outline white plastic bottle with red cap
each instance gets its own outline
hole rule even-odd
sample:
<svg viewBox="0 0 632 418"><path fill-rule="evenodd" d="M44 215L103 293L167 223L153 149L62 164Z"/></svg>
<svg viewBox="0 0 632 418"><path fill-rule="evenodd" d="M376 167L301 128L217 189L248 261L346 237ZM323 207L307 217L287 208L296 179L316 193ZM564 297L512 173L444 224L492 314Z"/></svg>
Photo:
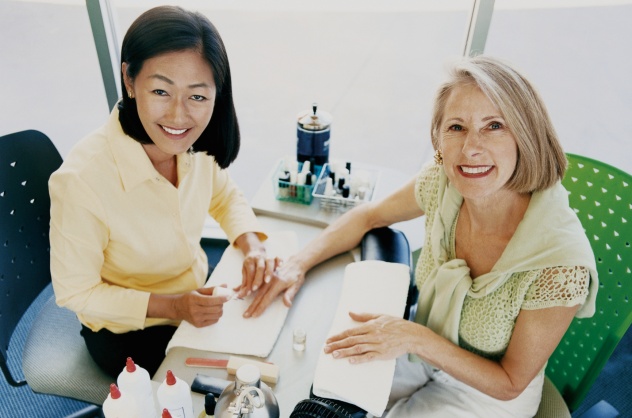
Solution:
<svg viewBox="0 0 632 418"><path fill-rule="evenodd" d="M128 397L130 397L137 403L138 411L141 412L143 417L152 418L157 418L157 413L149 374L145 369L134 363L132 358L128 356L125 367L118 377L117 381L119 389Z"/></svg>
<svg viewBox="0 0 632 418"><path fill-rule="evenodd" d="M190 386L183 380L176 377L171 370L167 370L166 378L157 390L157 397L160 408L160 410L167 409L173 418L194 418L192 400Z"/></svg>
<svg viewBox="0 0 632 418"><path fill-rule="evenodd" d="M102 410L105 418L141 418L142 416L139 412L136 404L131 397L120 391L116 384L112 383L110 386L110 392L107 398L103 403Z"/></svg>

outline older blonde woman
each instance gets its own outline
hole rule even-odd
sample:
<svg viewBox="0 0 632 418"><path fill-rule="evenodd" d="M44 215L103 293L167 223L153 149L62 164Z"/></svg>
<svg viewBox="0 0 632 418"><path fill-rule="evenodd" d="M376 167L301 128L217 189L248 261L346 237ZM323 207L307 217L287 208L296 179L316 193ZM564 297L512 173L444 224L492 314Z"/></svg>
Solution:
<svg viewBox="0 0 632 418"><path fill-rule="evenodd" d="M469 417L532 417L538 409L546 363L574 316L592 316L597 285L594 256L578 219L568 205L567 194L560 182L567 166L565 156L542 100L528 81L509 65L492 58L481 56L456 63L447 82L438 89L430 133L436 153L434 163L424 167L418 176L388 198L353 209L327 228L317 239L283 265L270 283L264 285L246 315L258 315L281 292L288 306L300 288L309 269L329 257L357 246L364 234L371 229L426 215L426 238L416 269L416 280L421 294L415 322L389 316L349 313L359 325L327 340L324 352L353 363L398 358L388 417L448 416Z"/></svg>

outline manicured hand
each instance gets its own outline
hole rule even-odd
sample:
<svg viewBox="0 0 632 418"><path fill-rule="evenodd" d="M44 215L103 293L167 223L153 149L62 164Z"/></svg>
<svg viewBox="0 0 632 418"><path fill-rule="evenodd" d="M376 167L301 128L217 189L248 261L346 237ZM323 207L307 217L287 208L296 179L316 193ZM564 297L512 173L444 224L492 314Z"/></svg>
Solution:
<svg viewBox="0 0 632 418"><path fill-rule="evenodd" d="M174 299L174 307L177 317L185 320L196 327L203 327L217 323L223 314L223 304L231 298L225 295L217 296L212 296L214 288L210 288L202 288L180 295L180 297Z"/></svg>
<svg viewBox="0 0 632 418"><path fill-rule="evenodd" d="M277 264L274 272L271 277L271 281L265 283L256 294L254 300L244 313L244 317L259 317L275 299L279 295L283 292L283 302L287 307L291 307L294 298L300 289L305 279L305 273L297 264L290 261L285 263L277 259Z"/></svg>
<svg viewBox="0 0 632 418"><path fill-rule="evenodd" d="M249 252L245 257L242 268L242 281L241 285L235 288L240 298L247 296L260 289L263 284L270 282L273 273L279 260L278 258L268 258L264 250L255 250Z"/></svg>
<svg viewBox="0 0 632 418"><path fill-rule="evenodd" d="M392 359L408 352L408 342L412 332L410 328L414 323L403 319L385 315L365 314L358 314L350 312L350 317L361 324L329 338L324 348L325 354L332 354L334 358L348 358L350 363L362 363L374 360L381 360Z"/></svg>

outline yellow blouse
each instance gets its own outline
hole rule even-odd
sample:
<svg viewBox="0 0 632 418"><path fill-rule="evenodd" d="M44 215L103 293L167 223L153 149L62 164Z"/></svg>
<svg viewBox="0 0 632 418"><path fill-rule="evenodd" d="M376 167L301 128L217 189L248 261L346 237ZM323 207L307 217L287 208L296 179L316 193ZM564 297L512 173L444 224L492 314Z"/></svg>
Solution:
<svg viewBox="0 0 632 418"><path fill-rule="evenodd" d="M207 257L200 245L201 233L207 212L219 223L231 243L244 232L256 232L265 239L254 214L241 192L215 161L204 153L187 153L177 156L178 188L174 186L156 171L140 143L125 135L118 120L118 112L115 108L106 125L77 143L60 168L50 177L51 215L50 235L51 249L51 272L57 303L76 312L81 322L94 331L105 328L117 334L159 324L176 323L168 319L146 318L150 293L171 294L186 292L202 286L207 276Z"/></svg>

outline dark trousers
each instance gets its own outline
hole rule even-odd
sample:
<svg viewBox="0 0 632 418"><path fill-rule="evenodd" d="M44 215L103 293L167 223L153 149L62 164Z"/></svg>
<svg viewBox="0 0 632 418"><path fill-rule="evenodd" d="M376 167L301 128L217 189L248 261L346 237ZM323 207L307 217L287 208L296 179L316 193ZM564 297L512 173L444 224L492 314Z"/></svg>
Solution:
<svg viewBox="0 0 632 418"><path fill-rule="evenodd" d="M91 356L100 368L116 379L125 366L127 357L131 357L135 363L147 370L151 378L155 374L165 357L166 348L177 328L169 325L149 327L141 330L118 334L113 333L105 329L95 332L83 325L81 332ZM209 263L208 278L215 267ZM218 261L213 258L214 263ZM164 377L159 377L160 381Z"/></svg>
<svg viewBox="0 0 632 418"><path fill-rule="evenodd" d="M127 357L131 357L136 364L149 372L150 377L154 375L165 357L165 351L168 343L176 330L175 326L166 325L149 327L143 330L132 331L120 334L116 334L105 329L95 332L82 325L81 333L91 356L100 367L111 376L116 379L125 366Z"/></svg>

